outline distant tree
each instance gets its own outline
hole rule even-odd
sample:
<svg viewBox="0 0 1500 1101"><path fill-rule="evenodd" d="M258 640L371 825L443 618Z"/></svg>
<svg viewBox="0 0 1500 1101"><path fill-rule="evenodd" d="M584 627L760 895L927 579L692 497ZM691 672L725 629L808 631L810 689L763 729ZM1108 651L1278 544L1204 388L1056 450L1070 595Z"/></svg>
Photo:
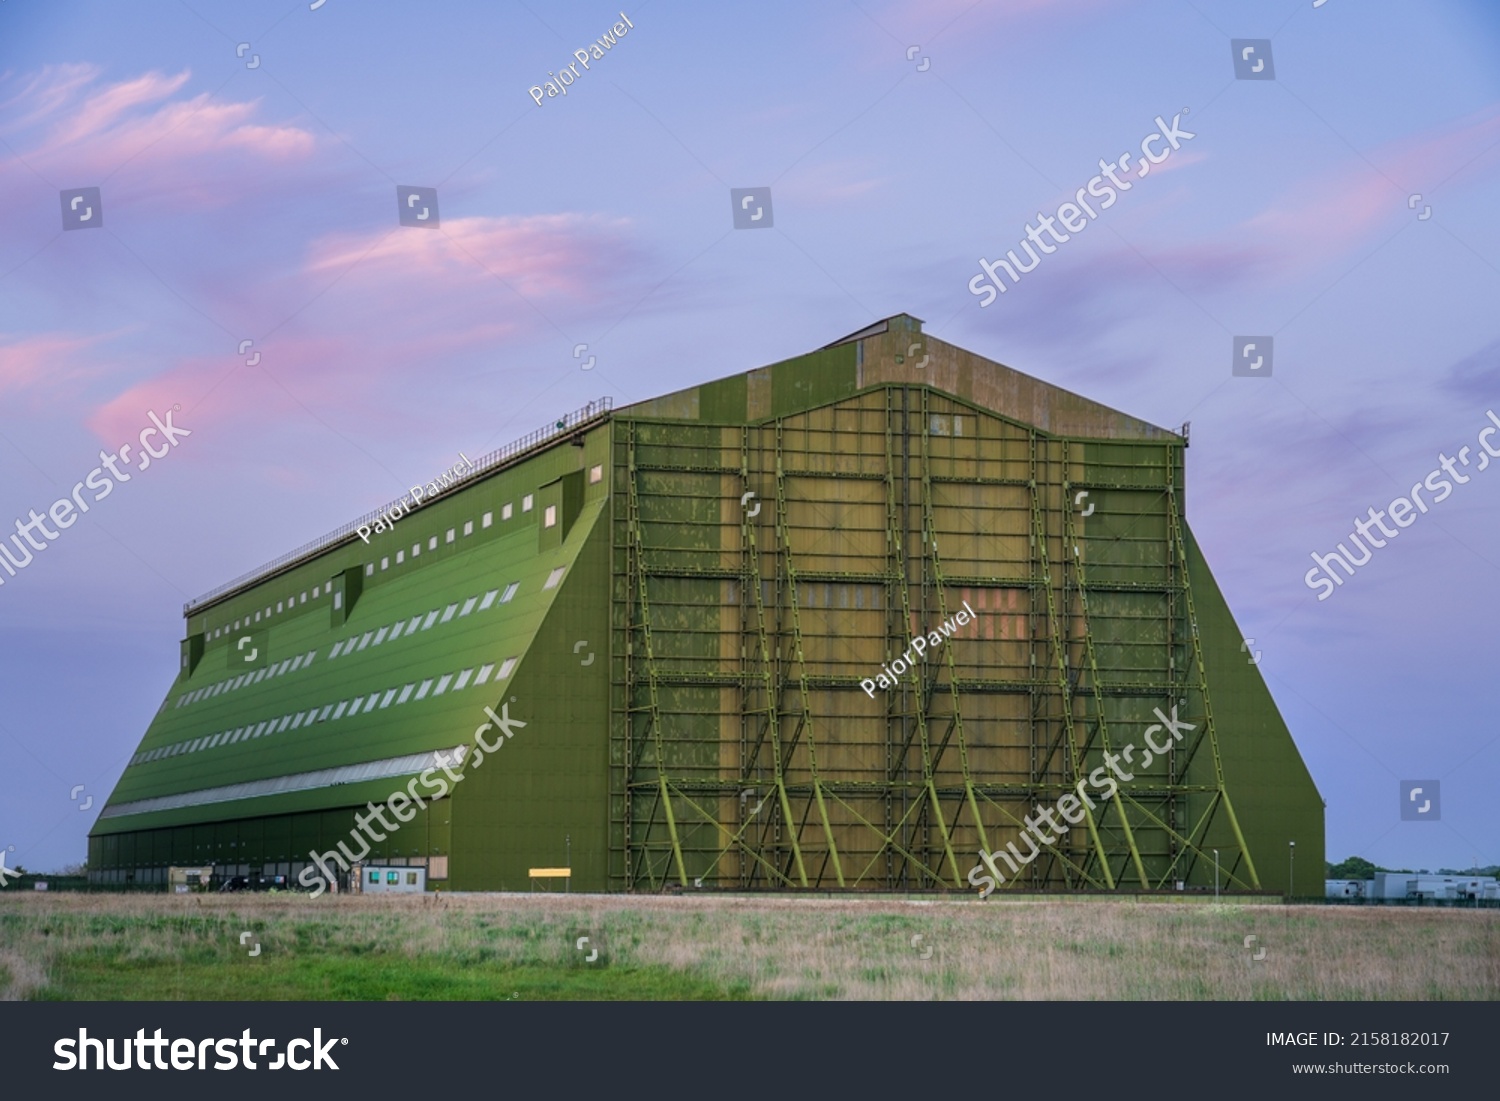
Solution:
<svg viewBox="0 0 1500 1101"><path fill-rule="evenodd" d="M1331 879L1363 880L1374 878L1375 873L1382 870L1378 866L1363 858L1355 856L1351 856L1341 863L1329 866L1327 877Z"/></svg>

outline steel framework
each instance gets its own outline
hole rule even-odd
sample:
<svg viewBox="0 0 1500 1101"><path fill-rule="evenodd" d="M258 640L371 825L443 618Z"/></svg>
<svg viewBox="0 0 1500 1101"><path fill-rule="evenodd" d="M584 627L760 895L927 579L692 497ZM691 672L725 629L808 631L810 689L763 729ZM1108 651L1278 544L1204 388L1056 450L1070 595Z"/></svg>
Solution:
<svg viewBox="0 0 1500 1101"><path fill-rule="evenodd" d="M1190 877L1215 828L1230 889L1261 887L1226 785L1188 569L1182 486L1184 440L1106 440L1056 436L922 385L888 384L818 408L749 425L711 425L616 414L613 525L610 888L650 892L670 885L757 888L971 889L966 875L981 853L1016 844L1028 815L1070 793L1172 707L1192 732L1040 851L1004 887L1030 889L1160 890ZM934 648L889 690L861 684L965 606L977 619Z"/></svg>

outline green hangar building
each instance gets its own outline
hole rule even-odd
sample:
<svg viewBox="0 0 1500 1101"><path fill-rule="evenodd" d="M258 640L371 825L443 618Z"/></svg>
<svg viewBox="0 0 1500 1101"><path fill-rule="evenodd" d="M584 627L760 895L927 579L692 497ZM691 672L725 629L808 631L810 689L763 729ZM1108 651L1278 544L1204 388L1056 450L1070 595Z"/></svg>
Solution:
<svg viewBox="0 0 1500 1101"><path fill-rule="evenodd" d="M1323 804L1186 522L1185 433L1166 431L923 334L919 319L898 314L809 354L619 409L598 402L478 462L391 524L366 517L188 605L179 674L90 834L89 874L98 884L166 884L170 867L212 867L214 878L281 874L314 888L369 867L419 870L427 890L527 890L531 869L570 866L575 890L646 892L670 888L975 890L988 855L1000 890L1178 890L1286 890L1322 896Z"/></svg>

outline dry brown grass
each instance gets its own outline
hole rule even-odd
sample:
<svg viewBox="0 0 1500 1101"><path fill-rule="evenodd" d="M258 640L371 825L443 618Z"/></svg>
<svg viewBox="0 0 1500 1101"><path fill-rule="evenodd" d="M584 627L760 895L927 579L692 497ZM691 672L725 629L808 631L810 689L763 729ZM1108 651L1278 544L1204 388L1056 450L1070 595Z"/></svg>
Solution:
<svg viewBox="0 0 1500 1101"><path fill-rule="evenodd" d="M777 999L962 1000L1491 1000L1500 997L1500 910L1252 905L1116 900L930 900L700 896L675 898L583 895L480 895L434 898L370 897L95 895L54 895L0 897L0 998L28 997L40 991L60 957L81 952L114 952L122 963L225 959L242 954L234 931L251 928L275 957L311 960L332 955L423 960L467 966L473 959L576 970L575 937L589 934L615 968L666 966L723 986L745 985L757 996ZM1243 941L1250 934L1267 956L1257 963Z"/></svg>

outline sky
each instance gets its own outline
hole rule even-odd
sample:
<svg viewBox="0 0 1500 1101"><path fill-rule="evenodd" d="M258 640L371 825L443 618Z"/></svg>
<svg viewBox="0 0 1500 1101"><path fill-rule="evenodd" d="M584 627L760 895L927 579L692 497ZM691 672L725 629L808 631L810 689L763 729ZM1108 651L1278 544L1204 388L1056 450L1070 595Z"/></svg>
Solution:
<svg viewBox="0 0 1500 1101"><path fill-rule="evenodd" d="M1500 864L1500 726L1494 705L1500 625L1500 469L1479 472L1480 433L1500 411L1500 8L1483 0L874 0L738 5L627 3L628 31L555 97L544 86L622 17L603 3L142 0L129 4L0 0L0 530L49 507L160 418L187 432L102 498L0 585L0 846L10 864L49 871L85 859L87 831L177 674L183 603L398 497L411 486L605 395L625 404L797 355L900 311L922 318L932 335L1169 429L1188 422L1187 515L1327 806L1327 855L1415 869ZM1153 167L986 306L969 281L1079 191L1159 128L1157 118L1193 135ZM1466 481L1413 519L1325 598L1305 581L1312 553L1325 553L1467 446ZM771 225L736 230L729 192L770 188ZM436 188L436 225L401 226L398 187ZM1402 821L1402 781L1441 793L1431 818ZM1234 374L1236 338L1271 352L1266 374Z"/></svg>

